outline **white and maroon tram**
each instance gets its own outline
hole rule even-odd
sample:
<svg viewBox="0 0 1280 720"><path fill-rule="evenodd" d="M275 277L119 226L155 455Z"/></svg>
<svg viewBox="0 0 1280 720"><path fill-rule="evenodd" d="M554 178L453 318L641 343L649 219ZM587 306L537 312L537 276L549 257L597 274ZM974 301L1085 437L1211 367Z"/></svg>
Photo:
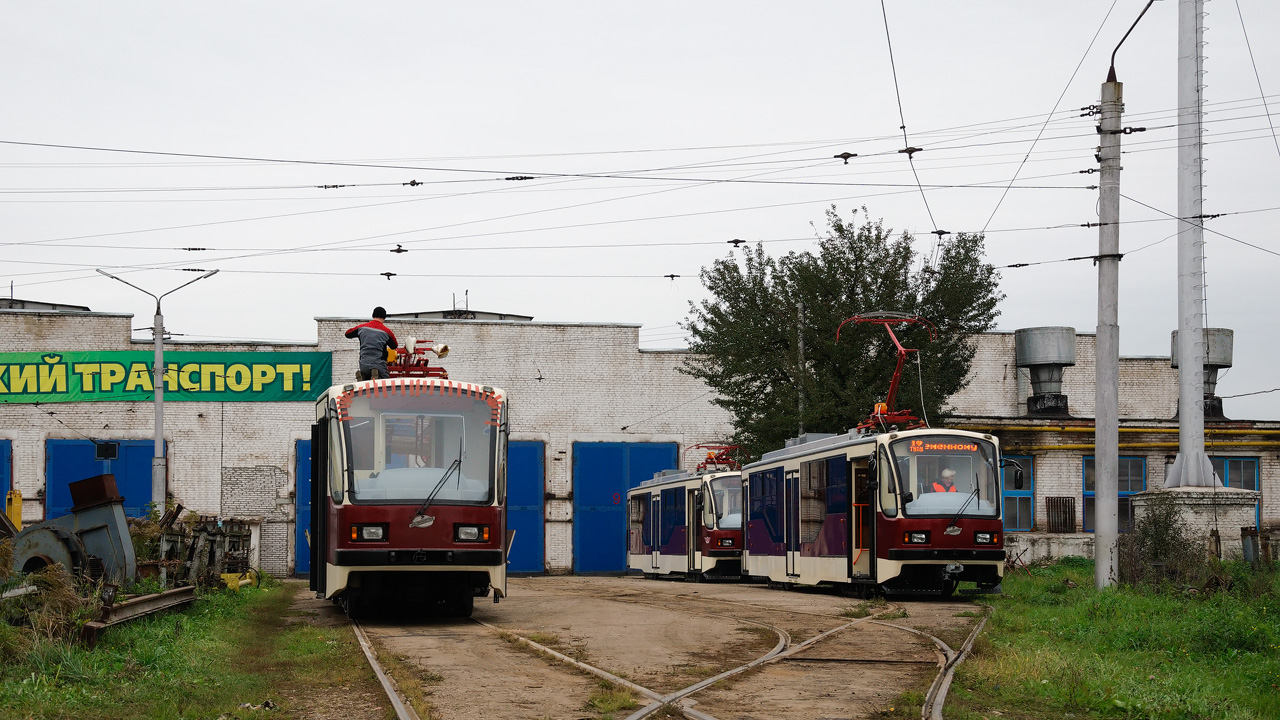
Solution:
<svg viewBox="0 0 1280 720"><path fill-rule="evenodd" d="M747 514L742 573L786 586L830 584L863 594L873 591L954 593L960 582L976 582L976 592L995 591L1002 580L1004 564L1001 461L997 439L987 434L929 427L908 410L895 410L894 404L907 354L918 350L904 348L891 327L900 324L925 326L931 339L936 332L929 321L905 314L880 312L856 316L843 322L882 324L897 350L897 362L885 403L877 403L871 417L845 435L810 435L794 440L743 469ZM1022 467L1011 461L1015 488L1022 488Z"/></svg>
<svg viewBox="0 0 1280 720"><path fill-rule="evenodd" d="M961 431L929 428L872 434L855 431L845 435L807 436L783 449L765 454L760 461L744 467L747 513L743 573L784 585L832 584L864 594L876 588L891 592L929 591L950 595L961 581L976 582L978 591L993 591L1002 580L1004 559L998 443L993 436Z"/></svg>
<svg viewBox="0 0 1280 720"><path fill-rule="evenodd" d="M495 603L506 594L506 486L507 402L502 389L450 380L443 369L426 363L427 350L443 358L448 346L426 347L409 340L408 351L389 366L392 378L333 385L318 398L312 436L311 588L318 596L336 600L351 614L392 600L443 606L457 615L470 615L475 598L493 593Z"/></svg>
<svg viewBox="0 0 1280 720"><path fill-rule="evenodd" d="M737 471L711 472L667 470L628 492L628 569L641 571L647 577L682 575L688 579L739 579L741 574L743 504L741 472Z"/></svg>

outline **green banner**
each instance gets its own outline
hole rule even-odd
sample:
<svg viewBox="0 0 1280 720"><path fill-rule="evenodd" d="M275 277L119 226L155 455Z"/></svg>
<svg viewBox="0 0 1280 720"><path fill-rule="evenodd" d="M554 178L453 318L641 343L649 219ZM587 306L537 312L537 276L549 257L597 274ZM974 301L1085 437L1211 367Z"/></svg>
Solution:
<svg viewBox="0 0 1280 720"><path fill-rule="evenodd" d="M177 351L164 353L164 401L311 402L331 384L331 354L323 352L249 352ZM105 401L152 401L154 352L141 351L88 352L0 353L0 403L40 403Z"/></svg>

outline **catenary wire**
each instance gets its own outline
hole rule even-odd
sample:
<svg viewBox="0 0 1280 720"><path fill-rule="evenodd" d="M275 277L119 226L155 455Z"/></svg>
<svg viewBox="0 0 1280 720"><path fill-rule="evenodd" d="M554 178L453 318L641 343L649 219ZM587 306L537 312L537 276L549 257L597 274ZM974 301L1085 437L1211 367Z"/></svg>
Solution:
<svg viewBox="0 0 1280 720"><path fill-rule="evenodd" d="M1017 179L1023 167L1030 156L1048 124L1053 117L1090 52L1116 5L1119 0L1113 0L1086 49L1069 78L1067 82L1024 157L1023 161L1019 165L1005 190L1001 195L983 227L984 232L994 218L1013 184Z"/></svg>
<svg viewBox="0 0 1280 720"><path fill-rule="evenodd" d="M1277 139L1273 122L1266 101L1266 95L1263 89L1260 77L1252 49L1247 32L1247 28L1240 7L1239 0L1235 0L1235 5L1241 25L1242 31L1252 68L1263 102L1263 106L1266 112L1269 127L1271 131L1273 142L1276 148L1277 154L1280 155L1280 139Z"/></svg>
<svg viewBox="0 0 1280 720"><path fill-rule="evenodd" d="M1233 241L1275 256L1280 257L1280 252L1275 251L1240 239L1205 226L1202 221L1197 223L1192 221L1200 218L1181 218L1176 215L1167 212L1131 197L1121 193L1121 197L1171 218Z"/></svg>

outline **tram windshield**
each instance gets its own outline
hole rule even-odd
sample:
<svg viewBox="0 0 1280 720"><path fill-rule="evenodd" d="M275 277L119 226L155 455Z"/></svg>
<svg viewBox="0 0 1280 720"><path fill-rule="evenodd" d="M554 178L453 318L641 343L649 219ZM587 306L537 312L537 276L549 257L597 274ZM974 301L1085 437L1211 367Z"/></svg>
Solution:
<svg viewBox="0 0 1280 720"><path fill-rule="evenodd" d="M346 443L351 496L354 502L384 502L423 501L432 496L432 503L488 505L492 502L494 485L494 457L497 434L490 406L483 400L468 397L432 396L393 396L384 397L359 396L352 400L341 441Z"/></svg>
<svg viewBox="0 0 1280 720"><path fill-rule="evenodd" d="M741 477L736 475L717 478L709 482L719 529L740 529L742 525L743 504L742 483Z"/></svg>
<svg viewBox="0 0 1280 720"><path fill-rule="evenodd" d="M920 435L895 440L889 444L902 492L910 493L911 499L903 507L905 516L938 515L955 515L975 517L997 517L999 513L999 491L995 446L988 441L962 436L936 435Z"/></svg>

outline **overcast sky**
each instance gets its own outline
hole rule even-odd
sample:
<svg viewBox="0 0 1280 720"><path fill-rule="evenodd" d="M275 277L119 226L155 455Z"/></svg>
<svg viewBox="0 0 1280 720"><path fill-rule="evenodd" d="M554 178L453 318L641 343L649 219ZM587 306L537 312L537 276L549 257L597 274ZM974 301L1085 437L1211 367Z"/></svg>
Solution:
<svg viewBox="0 0 1280 720"><path fill-rule="evenodd" d="M1079 110L1097 102L1111 51L1144 5L1142 0L886 2L905 126L932 219L906 161L880 3L686 3L10 3L0 30L0 141L249 158L229 160L0 144L0 271L18 297L136 314L135 326L149 325L153 305L144 295L91 271L100 266L158 292L195 277L177 268L220 268L221 273L165 299L166 324L183 339L315 339L314 316L366 316L377 303L395 312L444 309L469 291L471 308L554 320L640 322L643 347L680 347L688 303L704 297L698 270L731 251L728 240L764 241L775 255L809 248L829 204L847 216L862 205L892 228L914 232L926 251L935 231L987 231L988 259L997 266L1058 260L1097 253L1096 192L1094 121ZM1235 329L1235 367L1221 378L1220 396L1280 387L1277 303L1280 152L1271 130L1234 1L1219 0L1208 7L1205 213L1228 213L1208 226L1232 238L1206 233L1208 325ZM1156 2L1117 56L1128 125L1149 130L1125 136L1121 192L1158 210L1125 200L1122 208L1120 322L1123 355L1168 355L1176 317L1176 263L1175 214L1176 1ZM1000 329L1063 324L1092 333L1096 324L1096 268L1087 259L1003 270ZM1262 0L1239 0L1263 88L1280 113L1280 5ZM1228 417L1280 420L1280 392L1226 400ZM858 153L846 166L832 155ZM1015 171L1019 179L995 209Z"/></svg>

